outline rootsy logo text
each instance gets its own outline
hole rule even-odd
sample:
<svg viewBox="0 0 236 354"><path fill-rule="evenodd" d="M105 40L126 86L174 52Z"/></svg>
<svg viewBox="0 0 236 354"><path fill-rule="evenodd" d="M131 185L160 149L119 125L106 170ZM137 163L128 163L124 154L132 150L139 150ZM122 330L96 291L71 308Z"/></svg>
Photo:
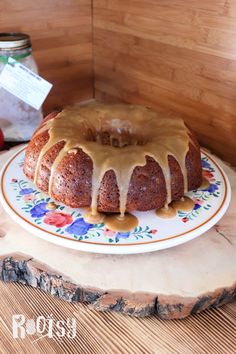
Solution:
<svg viewBox="0 0 236 354"><path fill-rule="evenodd" d="M24 339L28 335L36 335L40 336L36 340L46 337L52 338L55 337L67 337L72 339L76 337L76 318L68 318L64 320L60 320L54 319L52 315L48 316L49 317L40 316L36 318L27 319L23 314L14 314L12 317L12 332L13 338L18 339L16 338Z"/></svg>

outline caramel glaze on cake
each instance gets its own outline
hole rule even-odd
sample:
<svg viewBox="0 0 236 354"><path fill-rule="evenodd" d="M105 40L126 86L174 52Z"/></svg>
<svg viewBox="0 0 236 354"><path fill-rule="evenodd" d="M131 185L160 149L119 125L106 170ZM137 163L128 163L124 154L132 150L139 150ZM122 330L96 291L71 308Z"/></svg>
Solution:
<svg viewBox="0 0 236 354"><path fill-rule="evenodd" d="M48 194L54 199L72 207L90 207L94 216L98 212L120 212L122 217L126 211L138 210L143 211L162 208L174 200L179 200L188 191L198 188L202 182L202 175L200 155L200 149L195 137L185 125L184 120L164 117L147 107L134 105L93 103L88 105L68 108L61 112L50 114L35 133L27 147L24 165L24 174L33 181L39 189Z"/></svg>

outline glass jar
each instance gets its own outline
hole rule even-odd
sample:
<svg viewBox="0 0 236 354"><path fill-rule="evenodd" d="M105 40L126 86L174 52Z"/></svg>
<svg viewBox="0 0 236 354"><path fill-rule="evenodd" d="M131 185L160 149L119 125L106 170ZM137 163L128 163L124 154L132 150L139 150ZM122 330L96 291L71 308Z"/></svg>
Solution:
<svg viewBox="0 0 236 354"><path fill-rule="evenodd" d="M42 110L37 110L27 104L4 89L0 87L0 127L3 131L5 141L25 141L30 139L34 131L41 121L42 119ZM0 74L6 64L9 57L11 57L20 62L28 68L38 74L38 69L35 61L32 55L32 50L30 38L28 35L20 33L0 33Z"/></svg>

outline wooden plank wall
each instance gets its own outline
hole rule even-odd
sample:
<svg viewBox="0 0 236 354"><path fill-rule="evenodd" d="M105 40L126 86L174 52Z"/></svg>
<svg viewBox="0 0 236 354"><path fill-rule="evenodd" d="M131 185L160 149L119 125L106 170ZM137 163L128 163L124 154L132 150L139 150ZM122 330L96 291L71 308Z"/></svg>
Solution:
<svg viewBox="0 0 236 354"><path fill-rule="evenodd" d="M96 96L108 100L121 100L137 103L143 103L165 111L171 111L184 117L187 122L198 134L201 143L210 148L221 157L236 165L236 0L94 0L94 44L95 82Z"/></svg>
<svg viewBox="0 0 236 354"><path fill-rule="evenodd" d="M10 0L0 0L0 32L11 31L19 31L27 33L31 36L33 44L33 52L38 64L41 75L55 85L47 99L44 107L45 112L47 112L82 99L92 98L93 94L92 46L91 7L91 0L37 0L39 1L25 0L16 1Z"/></svg>

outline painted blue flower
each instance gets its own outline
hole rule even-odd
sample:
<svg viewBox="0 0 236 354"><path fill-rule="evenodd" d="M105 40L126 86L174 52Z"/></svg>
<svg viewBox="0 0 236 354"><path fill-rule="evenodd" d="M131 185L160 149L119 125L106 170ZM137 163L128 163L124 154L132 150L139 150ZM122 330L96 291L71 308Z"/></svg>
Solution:
<svg viewBox="0 0 236 354"><path fill-rule="evenodd" d="M24 188L20 190L22 191L19 192L20 195L25 195L30 194L35 191L31 188Z"/></svg>
<svg viewBox="0 0 236 354"><path fill-rule="evenodd" d="M205 168L210 169L211 167L210 163L203 159L201 162L203 168Z"/></svg>
<svg viewBox="0 0 236 354"><path fill-rule="evenodd" d="M40 203L34 206L30 211L32 217L41 217L43 216L48 212L50 211L46 209L46 205L48 204L47 202L44 202Z"/></svg>
<svg viewBox="0 0 236 354"><path fill-rule="evenodd" d="M193 210L198 210L200 207L201 209L201 205L199 204L195 204Z"/></svg>
<svg viewBox="0 0 236 354"><path fill-rule="evenodd" d="M218 185L214 184L209 184L209 186L205 189L203 190L205 191L209 191L207 192L214 193L217 189L218 191Z"/></svg>
<svg viewBox="0 0 236 354"><path fill-rule="evenodd" d="M129 238L130 234L130 232L118 232L117 231L116 236L115 238L116 242L120 242L118 241L122 238L127 239L125 238Z"/></svg>
<svg viewBox="0 0 236 354"><path fill-rule="evenodd" d="M88 231L89 229L93 227L93 224L86 223L83 218L80 218L76 220L70 225L66 228L66 232L68 232L70 234L74 234L80 236L81 236L85 235Z"/></svg>

